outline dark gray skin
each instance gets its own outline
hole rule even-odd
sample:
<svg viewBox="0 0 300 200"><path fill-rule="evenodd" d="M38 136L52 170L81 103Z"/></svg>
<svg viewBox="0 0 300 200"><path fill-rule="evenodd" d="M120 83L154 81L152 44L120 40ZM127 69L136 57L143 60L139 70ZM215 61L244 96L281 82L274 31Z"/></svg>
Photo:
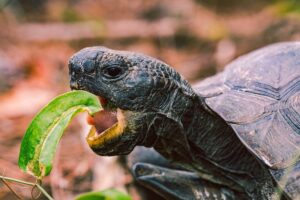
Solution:
<svg viewBox="0 0 300 200"><path fill-rule="evenodd" d="M283 191L279 191L266 165L261 162L255 155L249 152L233 130L221 117L208 107L204 101L180 75L166 64L158 60L142 54L123 51L116 51L102 47L93 47L83 49L71 57L69 64L71 88L89 91L94 94L103 97L109 101L107 108L120 108L129 112L128 124L121 136L105 142L101 147L92 150L101 156L108 156L128 154L137 146L153 147L161 155L172 163L158 164L164 159L157 155L157 162L153 161L142 160L144 156L135 158L132 165L133 174L140 183L167 199L272 199L287 199ZM149 150L149 157L154 154Z"/></svg>

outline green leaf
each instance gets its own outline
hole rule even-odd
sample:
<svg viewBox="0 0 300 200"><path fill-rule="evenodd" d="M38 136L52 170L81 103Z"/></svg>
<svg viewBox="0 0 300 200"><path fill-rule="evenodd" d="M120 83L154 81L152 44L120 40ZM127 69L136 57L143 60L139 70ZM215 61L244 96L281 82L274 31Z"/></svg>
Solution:
<svg viewBox="0 0 300 200"><path fill-rule="evenodd" d="M47 105L36 115L27 129L22 141L19 156L19 167L26 172L31 174L40 179L45 176L49 175L52 168L52 163L58 143L65 129L75 115L80 112L87 111L92 115L102 109L97 97L94 95L85 91L77 91L79 90L66 93L59 96L54 99Z"/></svg>
<svg viewBox="0 0 300 200"><path fill-rule="evenodd" d="M128 195L118 191L114 189L107 189L107 190L95 192L90 192L82 194L76 197L75 200L131 200L131 197Z"/></svg>

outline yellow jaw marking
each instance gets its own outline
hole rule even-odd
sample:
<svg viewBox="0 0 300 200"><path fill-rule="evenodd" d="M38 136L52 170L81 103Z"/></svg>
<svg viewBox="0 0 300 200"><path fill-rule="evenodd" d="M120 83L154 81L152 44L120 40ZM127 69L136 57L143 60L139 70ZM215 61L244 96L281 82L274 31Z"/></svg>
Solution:
<svg viewBox="0 0 300 200"><path fill-rule="evenodd" d="M91 148L96 148L103 145L105 142L113 139L119 136L123 133L124 129L126 126L126 121L122 110L118 108L117 111L117 118L118 122L113 125L113 126L99 134L97 132L95 127L93 126L90 131L86 139L88 143Z"/></svg>

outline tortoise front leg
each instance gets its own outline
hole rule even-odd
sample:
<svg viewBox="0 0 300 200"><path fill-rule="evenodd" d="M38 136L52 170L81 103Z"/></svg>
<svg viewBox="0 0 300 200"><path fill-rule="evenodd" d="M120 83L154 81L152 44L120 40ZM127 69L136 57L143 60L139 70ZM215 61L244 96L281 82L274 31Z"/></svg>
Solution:
<svg viewBox="0 0 300 200"><path fill-rule="evenodd" d="M161 167L152 164L144 163L136 163L132 169L133 175L138 182L145 187L155 192L166 199L187 200L187 199L220 200L224 200L241 199L241 197L237 197L235 193L228 188L214 184L204 180L200 179L197 173L180 170Z"/></svg>

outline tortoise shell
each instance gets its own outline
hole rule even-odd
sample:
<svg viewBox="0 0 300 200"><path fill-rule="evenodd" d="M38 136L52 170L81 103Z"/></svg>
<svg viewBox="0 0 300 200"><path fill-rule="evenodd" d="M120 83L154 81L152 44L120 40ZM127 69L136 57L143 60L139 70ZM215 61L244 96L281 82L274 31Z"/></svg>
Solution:
<svg viewBox="0 0 300 200"><path fill-rule="evenodd" d="M300 169L300 163L299 159L300 151L300 42L288 42L271 45L255 51L239 58L227 66L224 71L212 77L206 79L195 85L195 89L198 94L203 97L206 103L210 108L221 116L233 129L243 144L270 168L273 175L279 183L282 179L284 168L292 167L289 171L295 175Z"/></svg>

